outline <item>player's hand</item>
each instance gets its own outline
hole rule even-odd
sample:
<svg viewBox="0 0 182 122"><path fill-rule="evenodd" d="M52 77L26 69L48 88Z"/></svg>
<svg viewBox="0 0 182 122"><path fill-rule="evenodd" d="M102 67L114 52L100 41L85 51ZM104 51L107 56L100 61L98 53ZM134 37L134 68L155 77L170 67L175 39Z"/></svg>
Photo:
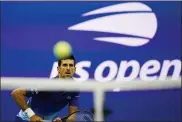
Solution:
<svg viewBox="0 0 182 122"><path fill-rule="evenodd" d="M62 120L59 116L58 118L57 118L52 122L62 122Z"/></svg>
<svg viewBox="0 0 182 122"><path fill-rule="evenodd" d="M30 117L30 121L33 122L42 122L43 120L40 116L36 115L32 115L34 116Z"/></svg>

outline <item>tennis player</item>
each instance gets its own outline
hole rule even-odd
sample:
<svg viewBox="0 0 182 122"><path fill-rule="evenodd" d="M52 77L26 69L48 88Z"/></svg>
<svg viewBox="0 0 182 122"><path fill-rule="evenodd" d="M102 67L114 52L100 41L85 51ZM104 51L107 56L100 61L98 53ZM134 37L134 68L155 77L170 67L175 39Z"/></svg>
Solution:
<svg viewBox="0 0 182 122"><path fill-rule="evenodd" d="M78 108L79 92L53 92L32 90L20 89L16 89L11 93L13 98L21 110L20 111L17 115L16 117L16 121L19 122L33 121L38 122L36 121L51 120L57 122L61 122L61 118L57 116L60 111L67 105L69 105L69 114L73 113L73 112L77 111ZM58 68L57 66L58 76L54 78L61 78L59 79L66 78L72 78L73 75L76 69L75 64L75 59L73 55L70 56L59 60L58 61ZM72 116L67 119L69 121L73 121L76 117ZM26 101L26 98L28 98L28 101Z"/></svg>

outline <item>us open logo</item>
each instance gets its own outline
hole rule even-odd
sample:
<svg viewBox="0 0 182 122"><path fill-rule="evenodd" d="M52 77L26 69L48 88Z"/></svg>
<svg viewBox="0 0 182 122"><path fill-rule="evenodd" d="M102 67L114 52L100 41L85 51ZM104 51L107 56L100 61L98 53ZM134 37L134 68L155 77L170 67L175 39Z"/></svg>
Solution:
<svg viewBox="0 0 182 122"><path fill-rule="evenodd" d="M101 15L101 17L99 17L79 23L68 28L68 30L85 31L89 31L100 32L118 34L122 36L112 37L95 37L92 39L99 41L108 42L122 45L135 47L144 45L148 43L155 36L157 29L157 19L155 13L153 13L151 8L148 6L142 3L138 2L130 2L126 3L122 3L105 7L101 8L85 13L82 15L83 17L97 15Z"/></svg>
<svg viewBox="0 0 182 122"><path fill-rule="evenodd" d="M104 33L104 36L93 37L93 39L97 41L101 41L107 43L113 43L118 44L122 46L127 46L132 48L135 47L139 47L148 44L152 40L155 35L157 31L157 18L155 14L150 7L142 3L138 2L128 2L126 3L122 3L108 6L91 11L83 14L82 17L87 17L91 16L92 19L79 23L68 28L68 30L75 31L86 31L84 33L88 33L94 32L100 33ZM115 80L116 82L129 81L135 80L137 78L144 80L151 80L149 81L158 80L166 80L170 74L172 80L178 80L181 76L181 59L169 59L159 60L151 58L151 59L144 61L146 62L141 62L136 59L128 60L123 59L119 62L114 60L108 59L101 62L95 67L92 65L95 63L94 60L84 60L77 62L76 67L76 73L77 77L72 77L77 81L84 81L89 80L89 78L93 77L93 79L99 82L106 82ZM58 62L54 62L52 68L50 75L50 79L57 75L57 70ZM107 76L103 76L103 73L106 68L110 68L108 73ZM130 74L126 75L129 68L131 68ZM89 73L88 69L92 69L94 71ZM116 37L110 35L116 35L120 35ZM173 66L173 72L170 71Z"/></svg>

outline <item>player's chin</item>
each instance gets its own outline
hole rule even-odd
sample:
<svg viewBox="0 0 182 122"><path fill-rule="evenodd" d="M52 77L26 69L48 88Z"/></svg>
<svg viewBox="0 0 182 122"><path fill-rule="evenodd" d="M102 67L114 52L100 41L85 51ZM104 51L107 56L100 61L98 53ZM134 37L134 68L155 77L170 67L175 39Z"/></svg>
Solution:
<svg viewBox="0 0 182 122"><path fill-rule="evenodd" d="M64 78L72 78L72 75L70 74L65 74Z"/></svg>

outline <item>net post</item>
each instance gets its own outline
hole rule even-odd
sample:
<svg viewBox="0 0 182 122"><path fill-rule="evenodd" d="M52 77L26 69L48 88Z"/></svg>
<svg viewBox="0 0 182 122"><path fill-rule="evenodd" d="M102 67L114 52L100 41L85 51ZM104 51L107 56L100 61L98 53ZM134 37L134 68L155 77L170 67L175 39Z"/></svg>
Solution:
<svg viewBox="0 0 182 122"><path fill-rule="evenodd" d="M95 121L104 121L103 109L104 103L104 89L98 88L94 90L94 103L95 115L95 119L94 117Z"/></svg>

